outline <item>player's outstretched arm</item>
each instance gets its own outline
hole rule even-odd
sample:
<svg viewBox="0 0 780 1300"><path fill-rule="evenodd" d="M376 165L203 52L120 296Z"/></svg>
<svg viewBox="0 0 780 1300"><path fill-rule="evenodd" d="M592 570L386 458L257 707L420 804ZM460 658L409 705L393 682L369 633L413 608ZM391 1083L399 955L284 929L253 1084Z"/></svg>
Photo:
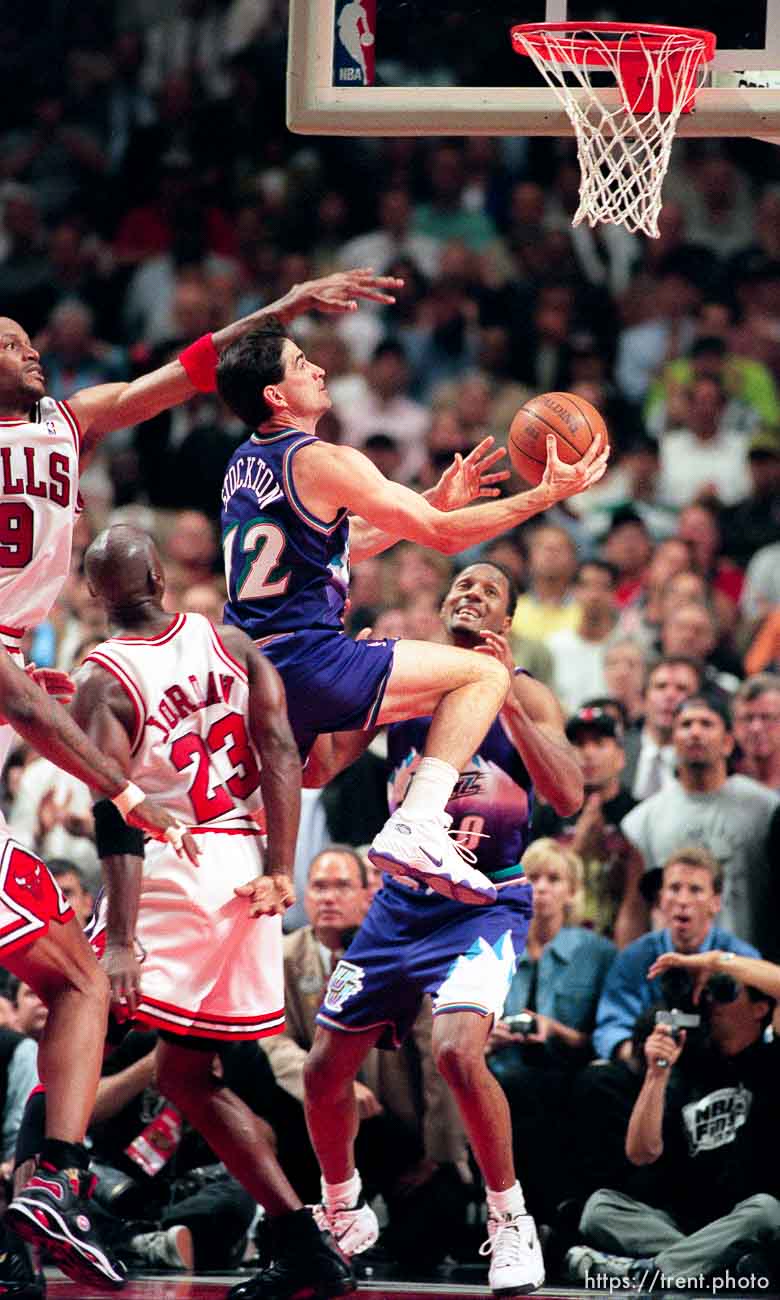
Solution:
<svg viewBox="0 0 780 1300"><path fill-rule="evenodd" d="M0 712L19 734L54 764L78 778L107 798L115 801L131 785L124 770L109 754L93 743L67 712L54 699L47 695L15 665L5 650L0 647ZM173 818L144 799L127 814L126 819L155 838L164 839L167 831L178 825Z"/></svg>
<svg viewBox="0 0 780 1300"><path fill-rule="evenodd" d="M482 630L482 644L477 649L503 662L512 676L512 686L501 711L501 719L525 765L538 792L560 816L570 816L581 808L584 796L584 786L581 767L576 750L565 737L563 713L556 697L548 687L525 674L515 674L515 667L507 638L495 632Z"/></svg>
<svg viewBox="0 0 780 1300"><path fill-rule="evenodd" d="M465 458L458 452L433 487L420 494L437 510L450 511L464 507L476 500L500 497L501 491L497 484L511 477L509 471L493 468L507 455L504 448L494 449L495 440L492 435L483 439ZM382 530L358 516L350 518L350 556L353 564L384 551L399 540L398 536Z"/></svg>
<svg viewBox="0 0 780 1300"><path fill-rule="evenodd" d="M188 400L198 391L213 391L216 362L220 352L248 332L265 324L279 322L284 326L298 316L312 310L328 313L342 313L356 311L360 299L386 303L395 302L392 291L404 283L391 277L377 276L369 269L362 268L336 274L295 285L280 299L204 338L204 346L196 361L187 368L178 360L165 365L129 383L106 384L85 389L69 399L69 405L79 423L82 436L82 460L87 457L105 434L149 419L162 411Z"/></svg>
<svg viewBox="0 0 780 1300"><path fill-rule="evenodd" d="M305 507L321 518L330 518L343 506L397 539L413 541L451 555L515 527L560 501L586 490L604 476L610 449L603 440L594 441L580 460L571 465L562 463L555 453L554 438L548 442L548 461L542 483L526 492L498 500L442 513L409 488L386 479L366 455L352 448L319 443L308 444L297 453L293 468L295 487Z"/></svg>

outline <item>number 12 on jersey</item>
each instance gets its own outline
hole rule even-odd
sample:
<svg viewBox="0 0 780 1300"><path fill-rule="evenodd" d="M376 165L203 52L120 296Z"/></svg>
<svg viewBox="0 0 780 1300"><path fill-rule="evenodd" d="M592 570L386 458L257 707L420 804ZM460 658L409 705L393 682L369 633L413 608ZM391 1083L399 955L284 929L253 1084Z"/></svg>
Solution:
<svg viewBox="0 0 780 1300"><path fill-rule="evenodd" d="M225 572L229 598L235 600L260 600L282 595L286 592L291 576L290 570L280 572L279 565L287 540L283 530L274 522L261 515L242 525L236 524L226 531L223 541Z"/></svg>

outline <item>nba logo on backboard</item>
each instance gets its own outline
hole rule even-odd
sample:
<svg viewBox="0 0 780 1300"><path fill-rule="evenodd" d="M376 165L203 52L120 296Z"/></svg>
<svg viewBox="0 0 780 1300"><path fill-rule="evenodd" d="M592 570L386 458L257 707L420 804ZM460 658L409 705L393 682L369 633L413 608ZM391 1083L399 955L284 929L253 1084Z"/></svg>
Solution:
<svg viewBox="0 0 780 1300"><path fill-rule="evenodd" d="M334 12L334 61L333 86L370 86L374 84L375 66L376 0L336 0Z"/></svg>

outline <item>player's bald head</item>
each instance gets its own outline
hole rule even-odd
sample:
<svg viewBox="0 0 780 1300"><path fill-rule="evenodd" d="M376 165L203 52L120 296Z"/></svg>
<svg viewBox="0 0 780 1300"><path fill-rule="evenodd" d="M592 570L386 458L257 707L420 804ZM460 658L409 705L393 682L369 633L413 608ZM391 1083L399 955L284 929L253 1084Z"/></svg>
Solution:
<svg viewBox="0 0 780 1300"><path fill-rule="evenodd" d="M85 553L85 572L90 589L105 605L112 607L127 606L161 593L163 588L162 566L156 546L148 533L127 525L115 525L99 534Z"/></svg>

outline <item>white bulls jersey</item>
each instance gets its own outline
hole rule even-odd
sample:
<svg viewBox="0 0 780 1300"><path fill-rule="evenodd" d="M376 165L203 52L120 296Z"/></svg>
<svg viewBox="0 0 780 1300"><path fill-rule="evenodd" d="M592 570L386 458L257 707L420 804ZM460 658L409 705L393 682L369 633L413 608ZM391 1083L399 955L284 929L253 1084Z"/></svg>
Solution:
<svg viewBox="0 0 780 1300"><path fill-rule="evenodd" d="M249 828L256 831L263 818L259 759L248 733L249 694L246 670L224 647L213 625L202 614L176 614L167 629L155 638L113 637L95 648L85 659L106 668L121 684L133 705L132 778L150 798L189 825L223 830Z"/></svg>
<svg viewBox="0 0 780 1300"><path fill-rule="evenodd" d="M36 405L33 420L0 420L0 638L9 649L18 648L23 632L46 618L69 574L73 529L80 506L78 494L78 468L80 437L78 423L67 404L45 396Z"/></svg>

